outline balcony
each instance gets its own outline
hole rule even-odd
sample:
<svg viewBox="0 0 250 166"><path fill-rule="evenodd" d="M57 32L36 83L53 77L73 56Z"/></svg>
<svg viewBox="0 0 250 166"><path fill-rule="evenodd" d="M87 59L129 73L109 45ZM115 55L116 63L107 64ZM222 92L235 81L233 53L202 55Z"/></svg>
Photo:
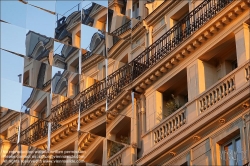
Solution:
<svg viewBox="0 0 250 166"><path fill-rule="evenodd" d="M66 101L70 103L70 106L62 107L60 106L55 108L53 111L54 116L53 117L56 122L59 122L68 118L77 113L77 107L78 109L81 100L81 112L87 111L90 107L97 103L105 100L107 95L109 104L114 101L117 97L124 89L127 86L133 82L139 77L147 70L151 68L161 61L165 57L169 55L172 51L204 25L208 22L234 0L226 0L217 2L213 0L205 0L201 4L188 14L162 36L140 54L136 58L113 73L106 78L108 80L104 79L96 83L83 91L75 97L73 101ZM29 133L36 133L37 129L41 122L36 122L26 129L27 130L22 131L22 135L28 135L25 142L30 143L34 142L42 138L46 135L46 131L44 134L39 134L39 136L33 137L33 134L26 134ZM177 110L177 119L172 116L172 121L167 128L172 128L180 126L181 120L184 125L185 117L185 113L179 114ZM52 125L52 131L56 130L59 126L54 123ZM13 140L17 140L17 134L8 139ZM119 30L119 33L124 31L127 28L120 28L123 30ZM159 134L155 138L161 137L160 132L154 132ZM164 123L165 125L165 120L160 124ZM248 76L249 74L249 68L248 70ZM165 119L169 121L169 118ZM155 142L159 142L159 140Z"/></svg>
<svg viewBox="0 0 250 166"><path fill-rule="evenodd" d="M124 147L117 152L117 153L110 157L107 161L108 166L116 166L125 165L129 165L131 164L127 162L131 160L128 160L128 158L131 158L131 148L127 146L128 147Z"/></svg>
<svg viewBox="0 0 250 166"><path fill-rule="evenodd" d="M246 95L239 100L243 100L247 97L247 93L246 89L249 89L250 81L249 77L250 65L250 61L247 61L246 63L240 66L236 69L232 71L208 89L191 101L190 101L176 111L171 115L165 119L160 123L143 135L143 142L150 144L152 145L146 149L144 155L148 152L152 151L152 148L158 148L166 142L179 134L184 131L191 126L195 126L194 124L199 122L201 117L203 119L203 114L207 114L211 111L217 111L217 108L225 105L229 108L238 103L230 102L229 101L235 98L235 95L241 95L239 94ZM222 111L227 111L227 108L219 110Z"/></svg>

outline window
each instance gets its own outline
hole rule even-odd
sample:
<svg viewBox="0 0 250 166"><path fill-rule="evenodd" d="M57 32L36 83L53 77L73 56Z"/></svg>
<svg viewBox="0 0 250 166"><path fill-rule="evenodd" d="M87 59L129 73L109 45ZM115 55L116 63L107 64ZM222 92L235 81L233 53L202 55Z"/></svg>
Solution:
<svg viewBox="0 0 250 166"><path fill-rule="evenodd" d="M80 88L79 89L80 86L78 81L77 84L75 86L75 93L76 95L81 91L79 90Z"/></svg>
<svg viewBox="0 0 250 166"><path fill-rule="evenodd" d="M46 117L46 112L47 108L45 107L40 113L40 118L41 118L45 119Z"/></svg>
<svg viewBox="0 0 250 166"><path fill-rule="evenodd" d="M221 149L221 153L222 165L231 166L238 166L242 165L243 156L242 151L241 145L241 141L240 137L237 137L235 138L223 145Z"/></svg>
<svg viewBox="0 0 250 166"><path fill-rule="evenodd" d="M232 62L232 70L236 69L238 67L237 60L236 60Z"/></svg>
<svg viewBox="0 0 250 166"><path fill-rule="evenodd" d="M79 65L80 64L76 65L75 70L78 74L79 70Z"/></svg>
<svg viewBox="0 0 250 166"><path fill-rule="evenodd" d="M188 162L186 162L181 165L179 166L188 166Z"/></svg>

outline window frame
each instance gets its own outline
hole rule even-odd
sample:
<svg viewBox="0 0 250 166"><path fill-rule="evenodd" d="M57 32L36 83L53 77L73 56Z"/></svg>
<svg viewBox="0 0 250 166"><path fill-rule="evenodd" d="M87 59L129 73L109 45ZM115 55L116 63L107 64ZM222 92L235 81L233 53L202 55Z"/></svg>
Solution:
<svg viewBox="0 0 250 166"><path fill-rule="evenodd" d="M226 160L227 162L226 158L225 147L231 144L232 144L233 152L233 156L230 152L229 155L228 163L229 161L230 162L230 160L231 157L235 157L234 153L237 152L236 155L236 160L232 159L234 163L233 164L233 165L238 166L239 166L238 162L236 161L239 161L238 158L239 155L237 154L241 154L241 160L240 158L241 164L243 164L242 155L242 140L240 136L241 135L236 135L238 136L233 137L229 140L221 145L220 147L221 161L222 165L223 165L227 166L231 166L230 165L230 163L229 164L229 165L227 165ZM239 140L240 140L241 149L240 153L238 153L236 145L236 141Z"/></svg>

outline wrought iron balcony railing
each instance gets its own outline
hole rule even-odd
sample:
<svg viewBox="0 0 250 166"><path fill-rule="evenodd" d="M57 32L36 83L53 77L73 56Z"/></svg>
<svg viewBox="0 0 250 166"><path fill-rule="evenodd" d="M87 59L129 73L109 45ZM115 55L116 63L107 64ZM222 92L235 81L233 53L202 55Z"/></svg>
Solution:
<svg viewBox="0 0 250 166"><path fill-rule="evenodd" d="M79 103L81 103L81 112L85 111L86 109L103 100L107 97L108 103L112 102L122 91L123 89L137 78L148 69L155 65L163 58L167 56L174 49L181 43L196 31L218 13L234 0L204 0L203 2L188 14L151 45L147 48L133 60L116 71L107 77L108 80L104 79L98 82L81 92L78 96L81 96L77 100L75 104L71 104L70 107L64 107L67 109L62 109L58 107L54 112L57 112L57 117L55 121L60 121L66 119L71 116L77 113L78 109ZM38 139L42 138L43 135L40 134L39 136L31 139L29 139L33 141L26 141L29 142L33 142ZM35 130L36 132L36 128L31 126L24 131L25 133L29 130ZM125 26L120 30L121 32L125 30ZM128 22L126 27L131 26ZM38 125L39 122L35 123ZM55 124L55 129L57 128Z"/></svg>
<svg viewBox="0 0 250 166"><path fill-rule="evenodd" d="M116 30L112 32L113 35L118 36L119 36L128 30L131 29L131 20L127 22L120 27L116 29Z"/></svg>

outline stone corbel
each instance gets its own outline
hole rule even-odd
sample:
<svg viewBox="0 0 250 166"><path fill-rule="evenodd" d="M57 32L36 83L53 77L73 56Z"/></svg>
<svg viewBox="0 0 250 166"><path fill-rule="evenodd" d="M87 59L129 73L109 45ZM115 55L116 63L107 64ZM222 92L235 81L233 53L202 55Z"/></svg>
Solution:
<svg viewBox="0 0 250 166"><path fill-rule="evenodd" d="M149 32L149 28L145 20L143 20L142 24L143 22L143 27L147 30L147 34Z"/></svg>
<svg viewBox="0 0 250 166"><path fill-rule="evenodd" d="M250 109L249 112L245 114L242 116L244 121L244 124L249 123L250 123Z"/></svg>

